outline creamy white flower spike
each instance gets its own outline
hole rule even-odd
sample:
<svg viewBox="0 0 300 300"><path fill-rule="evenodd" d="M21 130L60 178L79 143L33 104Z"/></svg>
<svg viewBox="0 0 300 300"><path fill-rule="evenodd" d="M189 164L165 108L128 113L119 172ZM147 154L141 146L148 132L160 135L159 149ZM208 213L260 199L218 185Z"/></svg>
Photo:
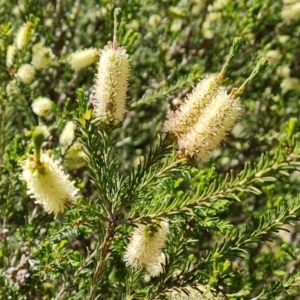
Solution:
<svg viewBox="0 0 300 300"><path fill-rule="evenodd" d="M24 64L22 65L21 65L16 74L16 75L23 83L27 84L31 84L35 78L35 70L32 65L28 64Z"/></svg>
<svg viewBox="0 0 300 300"><path fill-rule="evenodd" d="M27 192L31 198L34 198L36 203L42 205L46 212L57 214L64 212L66 201L74 201L77 194L78 194L78 190L74 185L74 183L70 181L68 175L65 174L62 169L53 159L53 158L46 153L41 153L39 162L36 161L36 157L34 155L30 155L22 164L23 171L21 175L21 179L27 182Z"/></svg>
<svg viewBox="0 0 300 300"><path fill-rule="evenodd" d="M53 102L49 99L45 97L40 97L36 99L35 99L33 103L32 104L32 109L35 114L39 116L44 117L48 116L51 111L52 105L53 107Z"/></svg>
<svg viewBox="0 0 300 300"><path fill-rule="evenodd" d="M28 23L23 24L18 31L16 36L15 41L17 48L20 49L24 48L29 42L31 38L32 32L31 34L32 26L33 24L30 22L26 22Z"/></svg>
<svg viewBox="0 0 300 300"><path fill-rule="evenodd" d="M264 57L259 59L251 74L239 88L233 88L229 96L225 89L221 84L227 70L233 58L240 48L242 42L242 38L235 38L231 47L230 52L222 69L217 76L208 76L198 84L192 93L180 108L169 115L165 123L165 131L171 134L173 141L178 143L178 157L186 157L189 159L197 159L203 161L207 160L210 154L219 144L233 126L239 117L241 112L242 106L238 98L244 91L246 86L261 72L268 66L268 60Z"/></svg>
<svg viewBox="0 0 300 300"><path fill-rule="evenodd" d="M166 240L169 230L169 225L167 220L162 220L156 224L154 223L146 225L140 224L138 226L134 231L132 235L125 254L124 259L127 265L133 267L138 268L142 268L147 269L152 276L156 276L162 271L161 264L164 264L165 258L162 250L165 246Z"/></svg>
<svg viewBox="0 0 300 300"><path fill-rule="evenodd" d="M96 115L104 122L117 124L123 120L126 110L125 106L127 86L128 85L129 67L129 57L125 49L126 48L114 46L113 43L109 42L100 53L100 56L96 81L94 89L93 103Z"/></svg>
<svg viewBox="0 0 300 300"><path fill-rule="evenodd" d="M231 130L236 121L239 117L241 112L242 106L238 99L231 99L224 89L220 89L218 93L214 98L211 105L208 106L203 112L197 123L184 135L183 135L178 139L179 151L188 156L197 158L202 161L206 161L209 157L211 151L217 148L220 143L225 137L229 130Z"/></svg>
<svg viewBox="0 0 300 300"><path fill-rule="evenodd" d="M219 76L211 75L200 81L191 94L187 98L185 102L174 112L170 112L164 125L164 130L174 135L177 140L179 148L179 156L185 156L203 161L207 160L212 150L214 150L232 127L238 118L242 107L240 101L232 98L226 93L225 89L221 85L222 76L220 72Z"/></svg>
<svg viewBox="0 0 300 300"><path fill-rule="evenodd" d="M15 54L16 54L17 48L15 45L9 45L7 49L6 62L6 66L9 68L13 66Z"/></svg>
<svg viewBox="0 0 300 300"><path fill-rule="evenodd" d="M54 56L51 49L49 48L44 47L44 43L42 41L41 43L35 44L32 49L32 63L33 65L37 70L47 68L51 63L54 57Z"/></svg>
<svg viewBox="0 0 300 300"><path fill-rule="evenodd" d="M73 53L68 56L67 61L75 71L78 71L82 69L86 68L92 64L97 61L98 56L98 52L97 49L93 48L87 48L89 49L80 50Z"/></svg>
<svg viewBox="0 0 300 300"><path fill-rule="evenodd" d="M212 99L217 92L220 84L219 83L214 75L210 75L205 78L199 82L190 95L189 94L184 103L174 112L172 112L167 116L167 120L164 124L164 130L171 133L175 134L177 137L185 133L189 130L191 126L195 125L203 111L210 103Z"/></svg>

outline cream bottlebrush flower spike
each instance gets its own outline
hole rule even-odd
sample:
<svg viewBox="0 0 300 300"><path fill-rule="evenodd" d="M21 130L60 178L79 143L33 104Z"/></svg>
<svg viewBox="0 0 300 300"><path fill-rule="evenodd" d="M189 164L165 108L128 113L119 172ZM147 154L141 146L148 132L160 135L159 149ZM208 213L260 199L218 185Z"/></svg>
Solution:
<svg viewBox="0 0 300 300"><path fill-rule="evenodd" d="M209 75L199 82L192 92L185 101L175 112L171 112L167 117L167 119L164 124L164 130L174 134L178 137L185 133L189 130L191 126L195 125L203 111L210 103L212 99L217 92L220 85L220 79L213 75Z"/></svg>
<svg viewBox="0 0 300 300"><path fill-rule="evenodd" d="M179 150L181 153L191 157L195 157L203 162L208 159L211 151L215 149L225 137L228 132L233 126L240 115L242 106L238 99L233 99L227 94L225 89L220 88L216 96L212 100L211 105L207 106L196 124L189 129L189 131L178 139Z"/></svg>
<svg viewBox="0 0 300 300"><path fill-rule="evenodd" d="M33 25L32 23L28 21L28 22L23 24L18 31L15 39L15 43L17 47L19 50L25 47L29 42L32 36L32 32Z"/></svg>
<svg viewBox="0 0 300 300"><path fill-rule="evenodd" d="M165 131L175 134L178 140L179 154L198 159L204 161L208 159L211 151L215 149L233 126L240 114L242 106L239 100L230 99L225 90L220 84L224 72L216 76L210 75L200 81L192 93L178 110L170 114L165 124Z"/></svg>
<svg viewBox="0 0 300 300"><path fill-rule="evenodd" d="M35 154L30 156L21 163L23 171L21 175L22 180L26 181L27 187L27 192L31 198L34 198L36 203L40 204L49 213L53 213L56 215L64 211L66 201L73 201L78 193L79 190L74 186L74 183L69 180L69 176L64 173L61 167L54 160L50 155L44 152L40 153L40 147L44 139L44 134L42 130L36 129L33 138L35 145Z"/></svg>
<svg viewBox="0 0 300 300"><path fill-rule="evenodd" d="M145 225L140 223L134 231L132 235L125 254L124 259L127 265L137 268L144 268L148 270L152 276L156 276L160 273L157 270L157 266L165 262L162 258L163 253L162 250L165 246L166 239L169 231L169 225L167 220L163 220L155 224L156 223Z"/></svg>
<svg viewBox="0 0 300 300"><path fill-rule="evenodd" d="M179 155L198 159L204 161L208 159L211 151L215 149L233 126L240 115L242 107L241 103L237 98L243 91L247 83L254 79L258 74L262 70L267 66L267 59L261 59L249 77L239 89L234 89L230 95L227 95L225 88L220 86L220 82L223 77L228 66L238 48L240 43L240 39L234 41L228 58L225 65L220 73L216 78L208 77L199 83L192 94L187 100L179 111L171 114L165 124L165 130L176 135L179 148Z"/></svg>
<svg viewBox="0 0 300 300"><path fill-rule="evenodd" d="M239 49L242 43L242 38L235 38L229 54L227 58L226 62L221 71L217 76L213 75L207 75L204 79L199 82L192 92L185 101L175 112L171 112L167 117L167 119L164 124L164 131L174 134L178 138L185 134L189 131L191 127L195 125L203 115L203 111L211 104L214 98L218 92L220 88L222 80L228 68L231 61Z"/></svg>
<svg viewBox="0 0 300 300"><path fill-rule="evenodd" d="M126 52L126 48L117 46L117 37L116 33L117 29L117 15L120 9L115 9L115 16L114 35L113 42L109 42L100 52L100 56L96 81L94 88L93 103L96 114L103 122L117 124L122 121L126 112L125 104L129 73L130 68L129 63L129 56Z"/></svg>
<svg viewBox="0 0 300 300"><path fill-rule="evenodd" d="M100 117L103 122L116 124L123 120L126 110L125 106L127 86L128 85L129 67L129 57L124 47L116 47L113 43L109 42L100 53L100 56L96 81L94 88L93 104L95 109L96 115Z"/></svg>

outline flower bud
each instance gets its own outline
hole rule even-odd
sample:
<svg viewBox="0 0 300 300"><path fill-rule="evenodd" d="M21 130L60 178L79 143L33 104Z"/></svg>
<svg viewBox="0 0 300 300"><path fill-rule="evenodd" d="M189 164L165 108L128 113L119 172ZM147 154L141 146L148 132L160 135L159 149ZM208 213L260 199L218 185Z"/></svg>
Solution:
<svg viewBox="0 0 300 300"><path fill-rule="evenodd" d="M96 82L94 88L94 93L93 102L96 114L96 115L100 117L103 122L116 124L123 120L126 111L125 106L126 94L128 82L129 70L129 57L124 47L114 47L112 43L108 43L100 53L100 57Z"/></svg>
<svg viewBox="0 0 300 300"><path fill-rule="evenodd" d="M75 142L69 149L65 156L65 164L68 169L76 169L84 167L86 163L86 159L87 157L83 150L82 151L83 146L81 143L77 142Z"/></svg>
<svg viewBox="0 0 300 300"><path fill-rule="evenodd" d="M36 127L35 130L36 132L37 130L43 135L44 139L43 137L44 140L49 138L50 134L50 132L47 126L43 125L40 125Z"/></svg>
<svg viewBox="0 0 300 300"><path fill-rule="evenodd" d="M37 126L32 133L32 141L34 146L36 162L38 165L39 163L41 152L41 148L44 141L46 139L50 136L50 133L47 127L42 125L41 126Z"/></svg>

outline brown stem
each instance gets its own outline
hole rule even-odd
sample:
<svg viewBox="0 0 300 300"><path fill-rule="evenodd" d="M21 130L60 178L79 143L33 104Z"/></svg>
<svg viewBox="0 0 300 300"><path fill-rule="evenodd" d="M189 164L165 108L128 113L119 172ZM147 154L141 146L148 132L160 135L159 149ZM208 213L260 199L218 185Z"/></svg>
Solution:
<svg viewBox="0 0 300 300"><path fill-rule="evenodd" d="M99 249L103 250L102 251L100 259L97 264L93 279L92 285L90 291L89 299L92 300L96 298L97 294L97 290L99 282L104 270L102 267L104 262L105 262L110 246L110 242L113 238L115 234L116 225L115 224L111 219L108 224L108 229L107 227L106 235L102 244Z"/></svg>

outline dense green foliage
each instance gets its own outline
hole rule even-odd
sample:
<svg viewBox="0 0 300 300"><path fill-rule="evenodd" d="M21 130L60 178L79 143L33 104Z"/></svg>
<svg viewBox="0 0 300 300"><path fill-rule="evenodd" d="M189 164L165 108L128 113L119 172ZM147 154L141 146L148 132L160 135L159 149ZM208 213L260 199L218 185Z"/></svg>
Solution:
<svg viewBox="0 0 300 300"><path fill-rule="evenodd" d="M300 205L299 188L300 146L299 123L300 85L300 18L284 12L289 8L279 0L254 1L172 0L114 0L50 0L0 0L0 209L0 298L6 299L171 299L170 292L200 285L208 287L214 295L203 299L300 299L300 265L299 228ZM169 111L175 109L202 77L222 70L234 37L242 37L244 42L227 70L225 84L230 89L240 86L251 73L260 57L269 57L269 67L247 86L241 97L244 108L241 119L208 162L200 164L179 159L174 146L163 132L163 124ZM122 124L115 126L99 124L92 113L90 101L97 63L75 72L68 62L68 56L78 50L92 47L100 49L113 39L114 10L120 6L118 44L126 47L131 66L127 104L128 111ZM55 217L47 213L26 194L26 183L20 179L21 162L34 147L31 142L34 129L39 125L47 125L50 135L43 144L43 149L50 150L81 191L77 201L68 204L64 213ZM160 275L152 278L145 270L125 266L124 253L137 223L145 224L168 218L170 229L165 250L166 262ZM54 52L51 66L36 71L34 81L26 85L16 75L20 66L31 62L33 45L41 41ZM69 146L61 145L59 138L67 121L76 121L76 138L86 154L86 166L72 169L67 163ZM7 48L15 43L18 30L27 21L31 21L33 35L26 46L16 51L13 64L7 67ZM38 117L31 109L32 101L39 97L47 97L55 103L48 117Z"/></svg>

